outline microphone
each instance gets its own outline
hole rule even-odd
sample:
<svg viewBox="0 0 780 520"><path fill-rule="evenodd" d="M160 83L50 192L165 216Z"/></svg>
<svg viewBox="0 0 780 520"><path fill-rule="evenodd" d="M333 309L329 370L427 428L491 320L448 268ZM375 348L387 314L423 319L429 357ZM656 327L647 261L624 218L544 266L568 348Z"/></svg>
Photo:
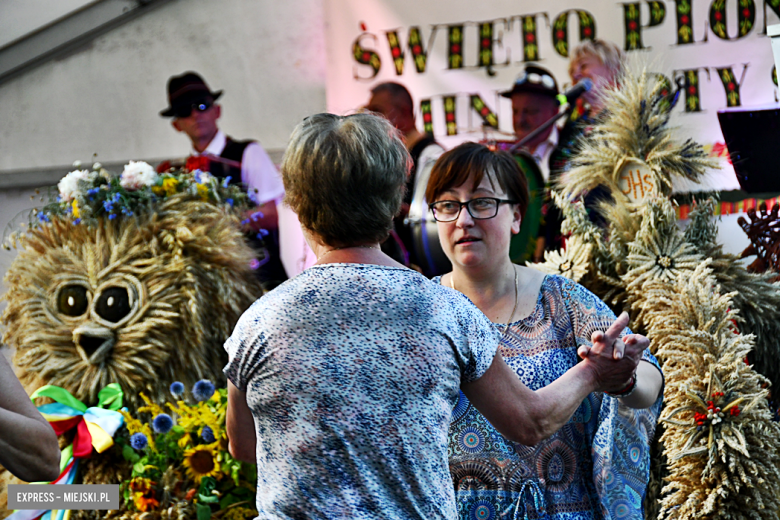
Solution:
<svg viewBox="0 0 780 520"><path fill-rule="evenodd" d="M579 97L586 92L592 89L594 83L588 78L584 78L565 92L557 97L561 104L566 103L571 104Z"/></svg>

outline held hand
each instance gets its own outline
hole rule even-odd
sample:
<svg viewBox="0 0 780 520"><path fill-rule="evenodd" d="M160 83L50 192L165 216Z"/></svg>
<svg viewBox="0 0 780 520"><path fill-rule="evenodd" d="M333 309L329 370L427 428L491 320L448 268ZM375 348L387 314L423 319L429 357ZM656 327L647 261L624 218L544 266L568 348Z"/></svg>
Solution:
<svg viewBox="0 0 780 520"><path fill-rule="evenodd" d="M593 371L597 386L597 391L617 392L628 386L641 358L642 352L649 344L649 340L642 335L627 335L624 342L618 336L628 324L628 314L623 312L606 332L597 331L592 334L593 345L590 349L581 346L578 352L585 360L586 364Z"/></svg>
<svg viewBox="0 0 780 520"><path fill-rule="evenodd" d="M602 356L612 358L619 361L624 355L627 346L619 336L628 324L629 318L627 313L623 312L609 328L606 332L598 331L593 332L591 337L592 345L590 348L583 345L578 348L578 355L583 359L593 356Z"/></svg>

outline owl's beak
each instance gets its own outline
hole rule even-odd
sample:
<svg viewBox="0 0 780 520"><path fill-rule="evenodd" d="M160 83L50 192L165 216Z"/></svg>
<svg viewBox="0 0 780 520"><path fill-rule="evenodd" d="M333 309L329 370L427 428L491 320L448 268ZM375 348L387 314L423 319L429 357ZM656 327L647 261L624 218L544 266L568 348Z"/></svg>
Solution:
<svg viewBox="0 0 780 520"><path fill-rule="evenodd" d="M110 353L115 343L115 334L110 330L93 322L88 322L76 328L73 332L73 340L79 353L84 361L94 365L100 364L106 360Z"/></svg>

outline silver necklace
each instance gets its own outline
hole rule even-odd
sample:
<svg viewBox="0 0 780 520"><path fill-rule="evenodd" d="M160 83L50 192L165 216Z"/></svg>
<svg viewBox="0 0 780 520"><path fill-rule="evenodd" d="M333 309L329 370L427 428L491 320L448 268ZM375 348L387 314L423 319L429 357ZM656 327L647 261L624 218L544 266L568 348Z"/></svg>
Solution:
<svg viewBox="0 0 780 520"><path fill-rule="evenodd" d="M502 333L502 335L506 335L513 318L517 308L519 296L518 283L518 276L516 267L513 264L514 279L515 299L514 306L506 324L504 326ZM450 285L453 290L457 290L454 283L454 272L450 274Z"/></svg>

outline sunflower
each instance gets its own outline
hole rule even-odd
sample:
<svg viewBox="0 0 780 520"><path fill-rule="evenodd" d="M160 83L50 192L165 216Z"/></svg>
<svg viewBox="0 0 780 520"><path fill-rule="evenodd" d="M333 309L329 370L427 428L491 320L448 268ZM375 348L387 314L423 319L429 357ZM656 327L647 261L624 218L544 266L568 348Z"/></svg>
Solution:
<svg viewBox="0 0 780 520"><path fill-rule="evenodd" d="M198 483L200 483L201 479L208 476L215 477L219 474L219 465L216 451L217 447L216 443L205 445L198 445L185 451L184 456L183 465L185 466L187 475Z"/></svg>

